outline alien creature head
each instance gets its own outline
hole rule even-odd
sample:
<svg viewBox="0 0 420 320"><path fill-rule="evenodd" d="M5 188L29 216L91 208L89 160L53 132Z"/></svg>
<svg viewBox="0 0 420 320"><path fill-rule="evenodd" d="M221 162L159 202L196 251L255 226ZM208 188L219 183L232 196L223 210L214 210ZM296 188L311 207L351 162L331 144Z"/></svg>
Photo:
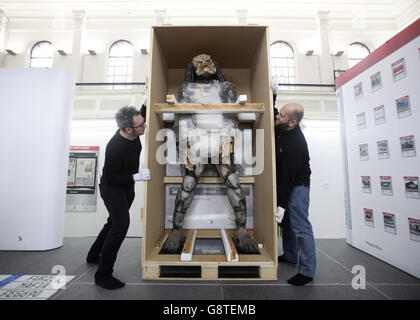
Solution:
<svg viewBox="0 0 420 320"><path fill-rule="evenodd" d="M200 54L192 59L192 63L194 68L194 70L198 76L207 77L216 73L216 67L212 59L209 55L205 54Z"/></svg>
<svg viewBox="0 0 420 320"><path fill-rule="evenodd" d="M226 80L224 75L220 67L217 62L212 59L208 54L200 54L192 59L187 65L185 74L184 78L184 82L203 83L209 83L214 81L225 82Z"/></svg>

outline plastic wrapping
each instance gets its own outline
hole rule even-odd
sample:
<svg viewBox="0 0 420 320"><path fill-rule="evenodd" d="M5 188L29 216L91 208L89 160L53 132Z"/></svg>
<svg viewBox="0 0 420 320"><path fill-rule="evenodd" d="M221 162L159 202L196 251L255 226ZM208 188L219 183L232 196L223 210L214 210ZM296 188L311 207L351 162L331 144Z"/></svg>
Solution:
<svg viewBox="0 0 420 320"><path fill-rule="evenodd" d="M172 129L175 130L180 155L185 154L186 147L188 147L192 150L188 156L191 164L203 163L207 163L208 158L218 157L224 141L230 137L234 137L236 135L237 125L237 121L228 117L224 117L220 114L194 114L180 117Z"/></svg>
<svg viewBox="0 0 420 320"><path fill-rule="evenodd" d="M178 97L179 102L182 103L235 103L236 99L236 89L234 84L227 81L221 82L215 80L209 83L200 83L184 82L182 86L179 90Z"/></svg>
<svg viewBox="0 0 420 320"><path fill-rule="evenodd" d="M218 158L228 138L234 136L238 127L238 122L230 116L219 113L199 113L197 114L190 114L179 117L172 128L175 132L177 137L178 150L181 163L189 163L195 165L208 163L208 158ZM208 83L184 82L179 91L179 103L200 103L204 104L217 103L235 103L236 99L236 90L235 85L227 81L221 82L216 79ZM184 161L187 157L189 161Z"/></svg>

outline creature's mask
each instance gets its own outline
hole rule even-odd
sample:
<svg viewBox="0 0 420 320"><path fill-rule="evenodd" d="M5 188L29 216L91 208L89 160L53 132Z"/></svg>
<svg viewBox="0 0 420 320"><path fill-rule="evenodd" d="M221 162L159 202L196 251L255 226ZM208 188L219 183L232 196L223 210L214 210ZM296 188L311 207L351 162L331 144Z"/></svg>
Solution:
<svg viewBox="0 0 420 320"><path fill-rule="evenodd" d="M193 58L192 63L196 74L199 76L207 77L216 73L216 67L212 60L212 59L209 55L205 54L201 54Z"/></svg>

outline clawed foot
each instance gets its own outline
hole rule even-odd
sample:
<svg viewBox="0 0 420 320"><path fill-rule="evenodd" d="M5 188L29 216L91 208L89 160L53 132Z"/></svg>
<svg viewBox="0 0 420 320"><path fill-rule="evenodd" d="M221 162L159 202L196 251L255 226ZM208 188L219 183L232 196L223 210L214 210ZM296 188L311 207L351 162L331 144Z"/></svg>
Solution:
<svg viewBox="0 0 420 320"><path fill-rule="evenodd" d="M232 239L239 253L251 254L253 253L257 254L259 253L258 246L257 242L249 235L248 231L244 228L240 228L236 230L234 235Z"/></svg>
<svg viewBox="0 0 420 320"><path fill-rule="evenodd" d="M175 254L180 253L181 250L185 241L185 237L182 230L179 230L173 229L164 243L163 242L161 253L168 254Z"/></svg>

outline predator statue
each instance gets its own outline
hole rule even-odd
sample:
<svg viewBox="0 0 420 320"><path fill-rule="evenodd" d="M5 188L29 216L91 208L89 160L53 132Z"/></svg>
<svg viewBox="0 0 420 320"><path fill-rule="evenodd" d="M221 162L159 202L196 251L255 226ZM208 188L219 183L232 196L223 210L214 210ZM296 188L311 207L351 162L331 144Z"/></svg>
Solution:
<svg viewBox="0 0 420 320"><path fill-rule="evenodd" d="M190 114L179 119L177 124L180 128L184 126L189 134L177 138L179 144L185 143L186 148L180 154L184 173L182 185L177 192L173 217L173 228L162 248L161 253L180 253L185 237L183 233L183 224L185 215L192 202L199 179L209 158L208 153L197 155L197 150L207 149L211 154L213 160L215 154L217 159L215 166L227 189L227 195L235 214L236 230L233 237L233 241L239 253L259 253L257 242L249 234L246 228L246 202L245 195L239 181L239 176L234 165L234 138L231 133L237 128L237 120L219 113L207 113L205 114ZM209 55L202 54L193 58L187 67L183 84L178 93L180 103L236 103L236 89L234 85L226 80L221 68ZM197 135L195 129L200 129L201 135Z"/></svg>

